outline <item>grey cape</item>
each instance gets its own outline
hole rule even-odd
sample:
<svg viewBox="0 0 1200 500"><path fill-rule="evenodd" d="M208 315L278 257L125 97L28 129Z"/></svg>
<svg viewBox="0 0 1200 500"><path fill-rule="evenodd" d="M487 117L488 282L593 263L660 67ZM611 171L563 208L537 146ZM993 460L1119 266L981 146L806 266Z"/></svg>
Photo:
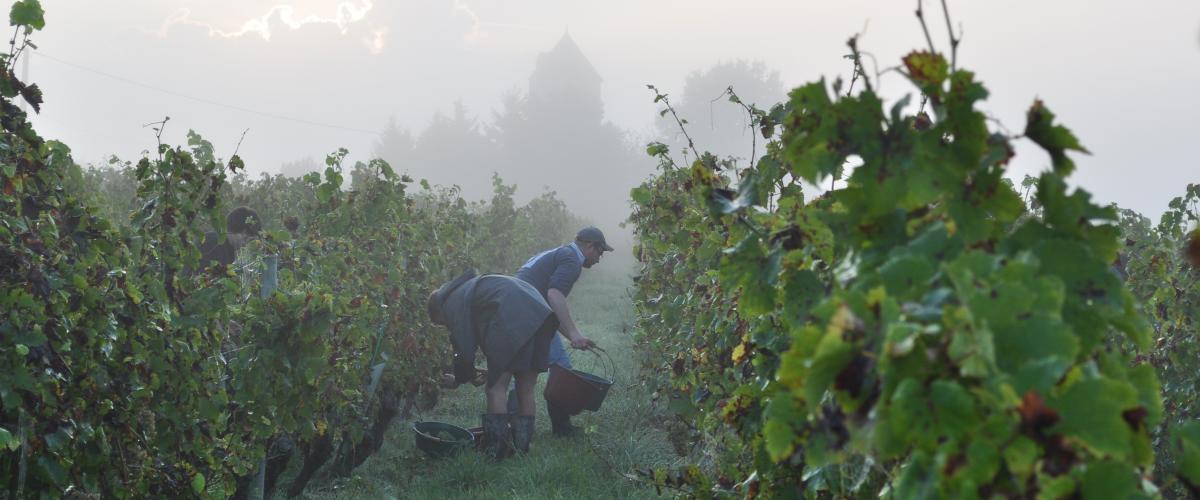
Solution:
<svg viewBox="0 0 1200 500"><path fill-rule="evenodd" d="M445 284L436 293L434 299L449 330L454 352L453 368L456 382L462 384L475 377L474 362L477 348L482 349L487 361L488 386L492 385L501 373L508 371L514 357L520 349L540 335L553 335L558 326L557 317L539 292L531 285L513 277L502 275L476 275L472 270ZM547 367L542 359L542 365L533 368L543 372Z"/></svg>

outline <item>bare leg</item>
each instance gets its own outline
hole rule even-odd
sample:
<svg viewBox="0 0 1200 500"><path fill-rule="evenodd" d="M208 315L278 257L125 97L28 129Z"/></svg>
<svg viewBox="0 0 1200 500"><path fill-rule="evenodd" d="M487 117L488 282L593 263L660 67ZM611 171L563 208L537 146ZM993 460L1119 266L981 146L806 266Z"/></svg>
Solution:
<svg viewBox="0 0 1200 500"><path fill-rule="evenodd" d="M518 402L518 414L511 417L513 443L517 451L523 453L528 452L534 434L535 406L533 395L538 373L535 371L515 372L517 398Z"/></svg>
<svg viewBox="0 0 1200 500"><path fill-rule="evenodd" d="M512 372L505 372L500 375L496 381L485 389L487 412L493 414L507 414L507 390L512 376ZM520 378L518 378L518 385L520 382Z"/></svg>
<svg viewBox="0 0 1200 500"><path fill-rule="evenodd" d="M515 374L516 378L516 385L518 404L518 415L525 416L533 416L535 413L534 389L535 389L538 372L534 371L520 372Z"/></svg>

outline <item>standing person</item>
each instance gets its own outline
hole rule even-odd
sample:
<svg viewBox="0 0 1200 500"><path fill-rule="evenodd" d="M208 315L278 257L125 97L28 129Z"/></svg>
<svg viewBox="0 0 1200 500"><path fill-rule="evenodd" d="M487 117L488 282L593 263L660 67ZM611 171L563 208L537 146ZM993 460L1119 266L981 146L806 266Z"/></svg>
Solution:
<svg viewBox="0 0 1200 500"><path fill-rule="evenodd" d="M565 338L571 339L572 347L578 349L588 349L596 344L581 334L571 315L566 298L581 274L582 269L591 267L599 262L604 252L614 250L606 242L604 235L598 228L588 226L577 232L574 242L539 253L528 260L516 273L516 277L534 286L550 306L558 320L559 328ZM578 430L570 421L570 414L552 401L547 399L547 411L551 421L553 433L558 436L569 436ZM559 338L554 337L550 345L549 362L570 369L571 362Z"/></svg>
<svg viewBox="0 0 1200 500"><path fill-rule="evenodd" d="M535 406L533 393L538 373L547 371L550 342L559 326L558 318L538 291L526 282L504 275L477 275L471 270L444 285L430 295L427 302L427 312L432 322L449 328L454 354L452 375L448 385L455 386L474 380L477 376L474 363L476 350L481 348L487 363L485 382L486 412L481 415L486 452L497 458L506 456L509 440L520 452L527 452L533 435ZM517 415L510 417L506 407L506 388L515 377L519 409ZM589 343L576 332L576 337L569 337L573 343Z"/></svg>

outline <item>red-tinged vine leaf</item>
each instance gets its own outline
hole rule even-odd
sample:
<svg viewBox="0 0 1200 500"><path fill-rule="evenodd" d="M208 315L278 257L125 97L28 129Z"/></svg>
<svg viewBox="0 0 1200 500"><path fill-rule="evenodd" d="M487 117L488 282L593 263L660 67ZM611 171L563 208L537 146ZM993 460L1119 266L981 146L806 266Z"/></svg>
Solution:
<svg viewBox="0 0 1200 500"><path fill-rule="evenodd" d="M1052 160L1055 173L1061 176L1069 175L1075 168L1074 162L1067 156L1066 151L1072 150L1088 154L1091 153L1082 146L1072 132L1064 126L1053 124L1055 116L1040 99L1035 101L1027 113L1027 122L1024 134L1050 154Z"/></svg>
<svg viewBox="0 0 1200 500"><path fill-rule="evenodd" d="M1058 412L1052 408L1046 406L1044 401L1039 394L1033 391L1029 391L1024 396L1021 403L1017 408L1018 413L1021 418L1021 427L1027 432L1037 435L1044 429L1057 423L1060 418Z"/></svg>
<svg viewBox="0 0 1200 500"><path fill-rule="evenodd" d="M1015 155L1015 151L1007 138L1002 134L994 133L987 138L987 151L985 156L981 163L983 165L1007 165Z"/></svg>
<svg viewBox="0 0 1200 500"><path fill-rule="evenodd" d="M758 498L760 491L760 481L755 474L750 477L742 484L745 484L746 497L748 500L752 500Z"/></svg>
<svg viewBox="0 0 1200 500"><path fill-rule="evenodd" d="M926 51L914 51L904 57L903 62L912 81L931 97L938 98L940 93L938 90L949 74L949 63L939 54Z"/></svg>
<svg viewBox="0 0 1200 500"><path fill-rule="evenodd" d="M922 111L915 116L913 124L913 128L919 131L923 131L927 130L932 127L932 122L929 116L926 112Z"/></svg>

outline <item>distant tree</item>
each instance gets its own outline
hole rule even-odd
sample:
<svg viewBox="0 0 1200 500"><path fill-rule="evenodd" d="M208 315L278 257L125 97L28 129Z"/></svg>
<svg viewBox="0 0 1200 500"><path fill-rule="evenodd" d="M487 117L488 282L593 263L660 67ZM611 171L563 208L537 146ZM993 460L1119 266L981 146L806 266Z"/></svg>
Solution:
<svg viewBox="0 0 1200 500"><path fill-rule="evenodd" d="M598 224L614 226L622 220L629 189L653 166L639 155L620 129L604 119L600 76L570 36L565 34L550 51L540 54L526 92L512 90L503 96L500 110L495 113L487 135L493 139L499 154L499 172L507 180L521 187L523 194L531 196L547 188L556 192L571 211Z"/></svg>
<svg viewBox="0 0 1200 500"><path fill-rule="evenodd" d="M373 155L388 162L393 169L399 172L407 169L412 160L415 146L415 140L409 131L398 126L393 115L381 133L379 138L374 145Z"/></svg>
<svg viewBox="0 0 1200 500"><path fill-rule="evenodd" d="M423 178L439 184L461 186L464 197L470 199L483 199L492 192L491 174L496 170L496 148L493 142L484 135L481 125L474 117L469 116L466 107L460 102L456 102L450 117L440 113L435 114L429 126L420 134L415 143L410 164L397 168L397 172L407 172L415 178Z"/></svg>
<svg viewBox="0 0 1200 500"><path fill-rule="evenodd" d="M726 91L730 86L743 102L765 109L785 98L785 91L778 72L771 70L762 62L737 59L732 61L720 62L706 70L693 72L687 77L682 92L671 94L672 102L680 117L688 121L687 130L698 150L710 152L720 157L732 156L741 159L748 159L751 152L751 132L747 116L741 107L729 101ZM664 141L677 151L687 145L674 118L668 115L656 117L656 127Z"/></svg>
<svg viewBox="0 0 1200 500"><path fill-rule="evenodd" d="M129 222L131 212L140 206L136 195L138 183L133 164L113 156L103 163L93 163L86 166L71 165L63 184L63 189L85 200L89 206L96 208L109 220L123 224Z"/></svg>
<svg viewBox="0 0 1200 500"><path fill-rule="evenodd" d="M526 96L520 89L514 88L502 94L500 101L500 110L493 112L491 126L487 129L486 134L502 147L514 143L521 142L520 134L527 131L529 118L526 113Z"/></svg>
<svg viewBox="0 0 1200 500"><path fill-rule="evenodd" d="M376 147L376 154L392 164L396 171L443 186L457 185L466 199L515 198L519 204L547 191L555 191L567 209L595 223L613 228L623 220L629 191L653 168L653 162L628 140L624 132L604 119L600 76L569 35L564 35L552 49L539 55L526 92L515 88L502 95L500 107L485 126L469 114L463 103L456 103L451 115L436 114L430 123L414 140L391 122ZM509 184L491 182L495 172ZM540 208L553 212L556 208L543 202Z"/></svg>
<svg viewBox="0 0 1200 500"><path fill-rule="evenodd" d="M284 163L280 166L280 173L285 176L290 177L301 177L309 172L320 171L324 171L325 165L317 161L311 157L304 158Z"/></svg>

